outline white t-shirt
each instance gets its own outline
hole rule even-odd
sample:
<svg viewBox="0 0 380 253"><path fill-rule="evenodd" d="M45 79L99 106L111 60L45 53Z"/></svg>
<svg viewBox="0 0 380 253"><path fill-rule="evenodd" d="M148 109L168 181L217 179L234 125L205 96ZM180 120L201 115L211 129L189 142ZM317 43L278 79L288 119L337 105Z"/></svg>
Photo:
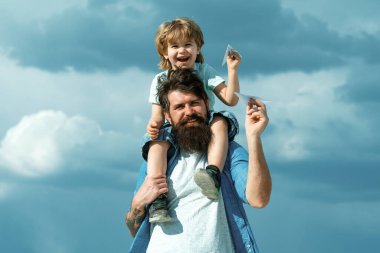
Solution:
<svg viewBox="0 0 380 253"><path fill-rule="evenodd" d="M168 180L169 190L168 198L169 204L169 213L173 220L167 223L151 224L151 236L147 252L152 253L180 252L183 253L230 253L234 252L233 245L227 221L223 199L220 192L218 201L213 201L209 199L202 194L200 189L193 180L193 176L196 169L203 168L207 165L206 155L201 155L197 153L190 154L182 152L181 157Z"/></svg>

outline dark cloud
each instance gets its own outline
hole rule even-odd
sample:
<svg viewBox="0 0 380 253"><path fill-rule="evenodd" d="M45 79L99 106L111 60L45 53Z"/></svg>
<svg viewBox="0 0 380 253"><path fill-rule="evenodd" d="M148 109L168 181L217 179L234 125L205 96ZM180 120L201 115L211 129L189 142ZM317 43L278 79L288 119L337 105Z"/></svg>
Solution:
<svg viewBox="0 0 380 253"><path fill-rule="evenodd" d="M359 149L357 153L364 154L368 154L368 158L376 157L379 158L380 142L380 135L377 134L380 121L379 122L379 117L376 116L380 110L380 81L379 76L380 68L380 64L375 65L359 64L356 63L351 66L351 70L344 85L337 88L335 92L339 100L352 105L355 109L355 116L360 115L361 123L366 128L363 128L364 133L360 131L354 134L358 136L367 135L371 135L370 139L363 139L359 146L355 145ZM336 132L348 131L343 128L336 129Z"/></svg>
<svg viewBox="0 0 380 253"><path fill-rule="evenodd" d="M294 188L293 194L298 197L323 202L349 202L356 201L371 202L380 200L380 190L379 186L380 178L380 171L378 167L378 159L367 160L363 159L334 159L332 156L331 159L310 160L299 162L273 162L270 167L273 173L285 176L290 180L298 183L302 182L304 186L299 186L299 188Z"/></svg>
<svg viewBox="0 0 380 253"><path fill-rule="evenodd" d="M0 218L1 230L0 228L1 245L0 247L3 252L31 252L30 250L33 239L30 236L30 227L26 225L22 227L18 226L18 222L24 221L24 217L19 215L17 211L21 209L14 209L10 206L4 205L9 203L4 203L0 203ZM21 244L19 239L22 238L23 242Z"/></svg>
<svg viewBox="0 0 380 253"><path fill-rule="evenodd" d="M97 0L90 1L86 9L68 9L62 13L44 21L32 22L28 24L10 24L13 29L8 29L2 44L13 47L12 56L18 59L21 64L56 71L71 67L83 71L89 71L100 69L115 71L131 66L137 66L149 70L156 70L158 59L154 46L154 36L157 26L163 21L181 16L193 17L201 26L206 38L204 52L209 63L220 66L226 45L229 43L238 49L244 56L241 73L269 73L292 70L312 71L342 65L346 57L357 57L369 62L379 62L379 57L373 51L379 52L379 38L365 34L359 38L343 36L328 28L327 24L311 17L299 19L290 11L281 8L280 1L275 0L269 1L258 0L254 1L226 1L188 2L185 7L182 2L166 0L164 4L153 1L144 1L141 5L151 5L148 9L138 8L137 3L118 8L111 8L115 2Z"/></svg>
<svg viewBox="0 0 380 253"><path fill-rule="evenodd" d="M337 95L343 100L347 102L354 102L358 106L364 105L366 111L372 111L371 109L375 109L374 111L378 111L380 108L380 77L379 79L380 66L379 64L375 65L355 64L352 68L352 70L345 85L341 87L337 90ZM370 107L367 106L371 103Z"/></svg>
<svg viewBox="0 0 380 253"><path fill-rule="evenodd" d="M269 205L263 210L257 210L250 208L246 208L249 221L253 228L253 232L259 247L260 252L309 252L313 253L322 252L342 252L372 251L377 248L376 241L378 222L377 216L378 208L364 203L352 204L354 203L342 203L344 204L315 202L314 198L308 199L303 199L295 198L287 193L288 187L280 186L283 182L274 181L277 183L273 189L271 201ZM291 182L292 187L296 188L300 188L300 183ZM272 223L274 226L267 226ZM275 239L276 243L272 243Z"/></svg>
<svg viewBox="0 0 380 253"><path fill-rule="evenodd" d="M95 188L89 190L73 188L60 189L46 186L14 184L16 190L10 199L1 199L0 204L0 235L2 239L0 249L4 252L117 252L126 252L132 239L124 223L124 215L130 204L125 200L131 198L130 193L123 191L105 191Z"/></svg>
<svg viewBox="0 0 380 253"><path fill-rule="evenodd" d="M122 13L116 13L97 10L70 9L54 17L41 24L33 23L21 27L17 27L9 41L15 47L11 55L20 60L21 64L35 66L52 71L61 70L67 67L72 67L78 70L85 71L90 71L99 69L114 70L119 70L129 65L135 65L140 66L146 63L154 61L153 41L154 31L153 27L144 23L133 22L136 14L134 9L131 14L127 9Z"/></svg>

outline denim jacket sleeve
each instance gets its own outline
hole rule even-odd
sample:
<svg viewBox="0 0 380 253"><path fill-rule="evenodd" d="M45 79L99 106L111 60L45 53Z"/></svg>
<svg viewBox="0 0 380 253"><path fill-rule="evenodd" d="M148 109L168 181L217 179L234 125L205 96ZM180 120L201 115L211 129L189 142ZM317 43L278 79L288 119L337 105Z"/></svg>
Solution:
<svg viewBox="0 0 380 253"><path fill-rule="evenodd" d="M140 167L139 172L138 178L136 184L134 191L134 195L133 193L134 196L144 181L147 174L147 165L146 161L143 161Z"/></svg>
<svg viewBox="0 0 380 253"><path fill-rule="evenodd" d="M148 220L147 215L146 215L140 227L137 232L137 233L129 250L129 253L136 253L145 252L146 248L149 242L149 237L150 229ZM147 172L146 162L144 161L143 161L140 167L139 174L133 195L135 195L141 186L145 179Z"/></svg>
<svg viewBox="0 0 380 253"><path fill-rule="evenodd" d="M229 224L229 227L234 244L235 252L246 252L259 253L258 248L246 214L243 205L243 203L249 204L246 197L246 188L248 169L248 153L244 148L235 142L229 142L229 149L225 166L222 175L222 182L221 186L225 205L227 219Z"/></svg>
<svg viewBox="0 0 380 253"><path fill-rule="evenodd" d="M246 188L248 169L248 154L246 150L242 146L237 143L233 141L229 143L230 146L228 155L227 162L230 172L231 178L235 187L236 192L243 203L248 203L246 196Z"/></svg>

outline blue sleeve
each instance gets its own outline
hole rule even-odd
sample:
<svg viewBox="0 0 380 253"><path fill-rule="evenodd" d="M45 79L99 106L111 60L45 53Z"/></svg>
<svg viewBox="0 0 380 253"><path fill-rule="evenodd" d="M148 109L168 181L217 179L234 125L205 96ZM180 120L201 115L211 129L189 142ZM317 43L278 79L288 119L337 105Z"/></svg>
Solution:
<svg viewBox="0 0 380 253"><path fill-rule="evenodd" d="M240 198L244 203L248 203L246 196L246 188L248 172L248 153L242 146L237 143L233 141L234 142L230 142L229 152L231 177L235 187L235 189Z"/></svg>
<svg viewBox="0 0 380 253"><path fill-rule="evenodd" d="M147 163L144 161L143 161L140 167L139 173L136 185L134 191L134 195L135 195L137 191L138 191L144 181L147 174Z"/></svg>
<svg viewBox="0 0 380 253"><path fill-rule="evenodd" d="M207 79L207 82L205 83L210 90L214 90L217 86L225 81L218 73L214 68L207 64L204 64L204 72L205 82Z"/></svg>

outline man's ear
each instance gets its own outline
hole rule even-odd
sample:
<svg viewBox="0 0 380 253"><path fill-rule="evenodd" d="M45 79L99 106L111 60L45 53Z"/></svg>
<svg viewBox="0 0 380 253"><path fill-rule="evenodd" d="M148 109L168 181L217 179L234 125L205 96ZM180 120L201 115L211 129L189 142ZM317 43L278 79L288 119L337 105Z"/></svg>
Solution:
<svg viewBox="0 0 380 253"><path fill-rule="evenodd" d="M167 120L168 120L171 125L172 125L172 121L169 113L168 112L164 112L164 115Z"/></svg>
<svg viewBox="0 0 380 253"><path fill-rule="evenodd" d="M209 106L209 101L207 100L203 101L205 102L205 105L208 113L210 111Z"/></svg>

